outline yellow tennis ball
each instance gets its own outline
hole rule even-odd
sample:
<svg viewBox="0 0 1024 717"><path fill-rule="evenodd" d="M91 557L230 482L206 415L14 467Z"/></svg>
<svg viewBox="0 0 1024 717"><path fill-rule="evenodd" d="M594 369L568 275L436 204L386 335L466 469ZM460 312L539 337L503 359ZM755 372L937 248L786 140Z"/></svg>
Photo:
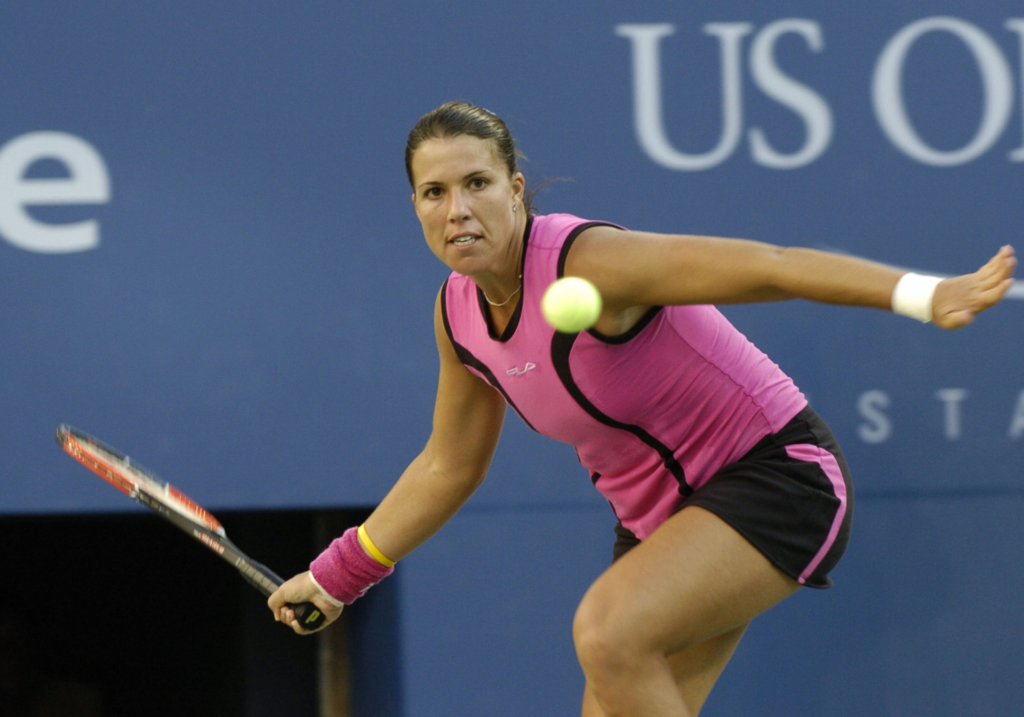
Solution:
<svg viewBox="0 0 1024 717"><path fill-rule="evenodd" d="M602 309L602 299L596 287L588 280L578 277L565 277L550 284L543 297L541 308L546 321L556 330L566 333L577 333L592 327L599 317Z"/></svg>

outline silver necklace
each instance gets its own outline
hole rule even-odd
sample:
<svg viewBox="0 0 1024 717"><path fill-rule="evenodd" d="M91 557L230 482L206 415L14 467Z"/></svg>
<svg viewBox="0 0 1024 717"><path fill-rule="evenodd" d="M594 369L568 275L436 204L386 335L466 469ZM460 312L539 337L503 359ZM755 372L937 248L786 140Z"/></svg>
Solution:
<svg viewBox="0 0 1024 717"><path fill-rule="evenodd" d="M505 301L497 303L489 299L486 293L481 288L481 293L483 294L485 299L491 306L500 307L509 303L510 300L518 294L522 287L522 274L519 275L520 282L519 286L511 293Z"/></svg>

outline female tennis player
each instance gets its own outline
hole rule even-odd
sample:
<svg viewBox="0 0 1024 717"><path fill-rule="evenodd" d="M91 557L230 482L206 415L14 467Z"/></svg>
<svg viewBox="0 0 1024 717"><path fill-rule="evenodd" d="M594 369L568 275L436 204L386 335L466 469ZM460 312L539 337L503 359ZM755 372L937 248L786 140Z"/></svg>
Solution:
<svg viewBox="0 0 1024 717"><path fill-rule="evenodd" d="M344 533L301 574L287 581L268 601L277 619L304 633L286 603L313 601L332 619L450 519L482 482L499 437L507 404L540 433L571 444L619 519L613 564L588 589L576 613L572 632L586 682L583 717L697 715L751 620L804 586L824 588L847 543L854 507L848 467L834 438L790 378L728 323L712 305L797 299L891 310L955 330L1004 297L1016 263L1013 248L1003 247L978 272L948 279L919 276L855 258L742 240L644 233L564 214L532 215L512 138L503 122L484 108L451 102L424 116L410 134L405 155L413 204L430 250L453 271L435 301L435 328L441 368L431 438L363 526ZM603 296L603 309L593 329L576 334L556 333L543 319L539 303L547 286L564 275L589 279Z"/></svg>

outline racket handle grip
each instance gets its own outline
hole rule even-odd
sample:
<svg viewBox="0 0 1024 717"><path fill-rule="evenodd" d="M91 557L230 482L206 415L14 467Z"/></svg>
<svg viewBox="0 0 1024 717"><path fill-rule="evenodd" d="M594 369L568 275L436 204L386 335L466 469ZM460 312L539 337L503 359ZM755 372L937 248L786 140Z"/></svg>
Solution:
<svg viewBox="0 0 1024 717"><path fill-rule="evenodd" d="M300 625L306 630L315 630L325 621L325 615L317 606L310 602L298 604L287 604L293 610Z"/></svg>
<svg viewBox="0 0 1024 717"><path fill-rule="evenodd" d="M240 571L243 577L247 581L268 597L284 582L282 578L265 566L254 561L250 561L248 569ZM325 619L325 615L317 606L310 602L306 602L299 604L286 603L288 607L293 610L301 626L307 630L314 630L321 626Z"/></svg>

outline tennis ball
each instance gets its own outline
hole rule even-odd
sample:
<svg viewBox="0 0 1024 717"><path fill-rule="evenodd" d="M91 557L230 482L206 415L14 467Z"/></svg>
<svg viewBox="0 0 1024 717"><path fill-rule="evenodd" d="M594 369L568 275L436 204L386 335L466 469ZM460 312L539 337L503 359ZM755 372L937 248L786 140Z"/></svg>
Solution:
<svg viewBox="0 0 1024 717"><path fill-rule="evenodd" d="M564 333L577 333L592 327L599 317L602 309L602 299L596 287L586 279L575 277L565 277L550 284L543 297L541 307L545 319L555 329Z"/></svg>

